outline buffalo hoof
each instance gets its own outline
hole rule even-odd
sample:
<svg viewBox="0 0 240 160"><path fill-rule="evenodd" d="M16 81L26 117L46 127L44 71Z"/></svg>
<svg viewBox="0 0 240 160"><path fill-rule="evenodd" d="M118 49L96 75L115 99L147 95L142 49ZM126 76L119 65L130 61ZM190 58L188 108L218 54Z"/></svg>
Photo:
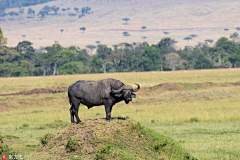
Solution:
<svg viewBox="0 0 240 160"><path fill-rule="evenodd" d="M77 123L74 121L72 122L70 123Z"/></svg>
<svg viewBox="0 0 240 160"><path fill-rule="evenodd" d="M106 120L109 122L111 122L111 120Z"/></svg>
<svg viewBox="0 0 240 160"><path fill-rule="evenodd" d="M83 121L80 121L78 122L75 123L78 124L82 122Z"/></svg>

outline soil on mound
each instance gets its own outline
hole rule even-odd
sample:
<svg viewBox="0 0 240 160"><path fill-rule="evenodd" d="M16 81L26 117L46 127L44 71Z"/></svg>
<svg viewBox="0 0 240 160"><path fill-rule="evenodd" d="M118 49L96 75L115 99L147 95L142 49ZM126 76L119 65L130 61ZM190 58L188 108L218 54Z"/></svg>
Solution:
<svg viewBox="0 0 240 160"><path fill-rule="evenodd" d="M58 87L55 89L42 88L38 89L33 89L29 91L24 91L16 93L6 94L0 94L0 96L4 96L17 95L23 95L38 94L45 94L43 93L53 94L57 93L66 92L67 90L67 88L65 87Z"/></svg>
<svg viewBox="0 0 240 160"><path fill-rule="evenodd" d="M158 89L171 91L176 90L181 90L181 89L177 84L173 83L161 83L163 84L159 84L149 88L151 90L160 90Z"/></svg>
<svg viewBox="0 0 240 160"><path fill-rule="evenodd" d="M79 124L72 124L67 127L61 132L46 140L48 143L44 146L32 157L30 159L96 159L157 159L194 159L190 154L171 138L161 134L157 132L147 128L136 122L130 120L126 120L120 118L112 120L110 123L102 119L89 120L85 120Z"/></svg>
<svg viewBox="0 0 240 160"><path fill-rule="evenodd" d="M237 83L229 83L231 82L221 83L205 82L201 83L164 83L156 85L147 89L149 91L176 91L187 90L191 90L204 89L216 87L223 87L234 86L239 85L240 87L240 83L236 82Z"/></svg>

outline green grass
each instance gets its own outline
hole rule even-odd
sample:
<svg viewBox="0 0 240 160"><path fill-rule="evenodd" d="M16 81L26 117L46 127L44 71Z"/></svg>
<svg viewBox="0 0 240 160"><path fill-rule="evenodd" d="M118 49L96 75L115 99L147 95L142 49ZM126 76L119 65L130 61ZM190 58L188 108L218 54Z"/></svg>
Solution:
<svg viewBox="0 0 240 160"><path fill-rule="evenodd" d="M170 136L176 140L184 147L194 156L200 159L215 159L219 160L228 159L235 160L240 159L240 152L239 148L240 138L240 122L224 122L204 123L206 122L198 123L171 123L167 122L163 123L162 122L154 123L144 122L144 124L160 132Z"/></svg>
<svg viewBox="0 0 240 160"><path fill-rule="evenodd" d="M139 83L142 87L137 93L137 98L127 105L123 102L115 105L112 112L112 117L127 117L145 124L163 133L172 137L178 141L196 157L208 159L220 159L217 157L222 157L222 159L237 159L235 155L239 153L240 149L236 145L235 140L237 136L232 133L240 130L233 130L240 121L240 110L239 106L240 92L240 85L226 84L224 82L240 82L240 69L222 69L220 70L190 71L164 72L126 73L112 74L76 75L49 77L1 78L0 82L1 93L14 93L25 90L30 90L36 88L56 88L59 86L67 86L80 79L98 80L109 77L116 78L127 84ZM70 124L69 101L67 96L67 92L55 94L42 94L11 96L0 97L0 131L5 135L12 136L12 139L4 138L4 144L10 147L27 158L35 154L40 144L39 140L44 134L48 133L55 134L61 131ZM94 107L90 109L80 104L79 116L82 120L98 118L105 118L105 111L103 106ZM203 132L200 125L208 126L206 134L201 134L201 139L208 138L204 143L199 143L199 136L189 136L196 132ZM211 127L218 129L221 128L222 135L215 135ZM190 133L183 140L179 131L187 129L185 134ZM155 127L160 124L164 128L169 129L171 133ZM216 141L224 142L228 145L220 144L216 148L212 147L217 144ZM183 143L179 141L187 141L187 137L191 137L191 143ZM166 128L168 124L174 128L179 128L171 131L171 128ZM196 127L190 132L188 126ZM207 83L202 82L212 82L215 84ZM159 86L151 87L163 83Z"/></svg>

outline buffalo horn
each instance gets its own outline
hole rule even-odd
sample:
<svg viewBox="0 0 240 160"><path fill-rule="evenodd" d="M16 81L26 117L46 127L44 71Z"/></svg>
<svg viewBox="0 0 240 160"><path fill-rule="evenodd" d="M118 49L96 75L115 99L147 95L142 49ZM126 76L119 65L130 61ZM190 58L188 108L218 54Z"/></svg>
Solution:
<svg viewBox="0 0 240 160"><path fill-rule="evenodd" d="M133 89L133 92L137 92L140 88L140 85L139 85L135 83L133 84L135 84L139 87L135 89Z"/></svg>
<svg viewBox="0 0 240 160"><path fill-rule="evenodd" d="M125 85L121 86L119 89L115 90L112 90L112 93L119 93L123 90Z"/></svg>

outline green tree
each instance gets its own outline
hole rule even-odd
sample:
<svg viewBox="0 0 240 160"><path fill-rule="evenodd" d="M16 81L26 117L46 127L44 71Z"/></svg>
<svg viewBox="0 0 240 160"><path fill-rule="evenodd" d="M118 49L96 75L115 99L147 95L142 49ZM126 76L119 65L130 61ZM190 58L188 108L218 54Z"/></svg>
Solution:
<svg viewBox="0 0 240 160"><path fill-rule="evenodd" d="M148 37L145 36L140 37L144 40L143 41Z"/></svg>
<svg viewBox="0 0 240 160"><path fill-rule="evenodd" d="M173 39L172 39L168 37L167 38L163 38L160 42L159 41L157 45L158 49L159 54L160 52L159 58L161 67L161 71L163 71L164 62L165 60L165 56L163 56L169 53L175 52L176 51L175 48L174 44L175 44Z"/></svg>
<svg viewBox="0 0 240 160"><path fill-rule="evenodd" d="M239 46L235 44L235 42L227 40L229 39L225 37L221 37L216 43L216 46L217 50L220 50L228 54L230 56L228 56L231 63L232 63L232 67L236 67L235 64L240 61L238 57L239 57L240 51Z"/></svg>
<svg viewBox="0 0 240 160"><path fill-rule="evenodd" d="M46 76L51 69L50 67L51 65L52 60L48 58L52 56L47 52L43 52L38 55L39 59L38 62L41 67L41 68L43 71L43 76Z"/></svg>
<svg viewBox="0 0 240 160"><path fill-rule="evenodd" d="M0 26L0 47L1 47L7 44L7 39L4 37L3 32Z"/></svg>
<svg viewBox="0 0 240 160"><path fill-rule="evenodd" d="M77 13L79 9L80 8L74 7L74 9L76 12Z"/></svg>
<svg viewBox="0 0 240 160"><path fill-rule="evenodd" d="M155 67L151 59L147 56L142 56L141 60L139 60L139 65L142 66L142 71L151 71L155 69Z"/></svg>
<svg viewBox="0 0 240 160"><path fill-rule="evenodd" d="M99 59L97 55L93 55L92 60L91 69L92 67L91 72L94 73L103 73L103 67L102 69L103 62Z"/></svg>
<svg viewBox="0 0 240 160"><path fill-rule="evenodd" d="M165 61L168 67L169 68L173 71L175 71L179 64L179 61L181 57L176 53L171 53L166 55L165 56Z"/></svg>
<svg viewBox="0 0 240 160"><path fill-rule="evenodd" d="M54 64L54 68L53 75L56 73L57 67L58 65L59 67L59 73L61 74L65 74L65 71L61 71L62 68L62 70L66 70L68 69L68 73L67 71L68 74L71 69L68 68L68 67L73 64L69 63L72 62L77 61L77 52L74 50L66 50L64 49L59 51L53 55ZM63 66L65 67L60 67ZM65 65L66 64L68 65Z"/></svg>
<svg viewBox="0 0 240 160"><path fill-rule="evenodd" d="M54 11L55 15L57 15L58 10L59 12L59 7L54 6L50 8Z"/></svg>
<svg viewBox="0 0 240 160"><path fill-rule="evenodd" d="M118 66L121 60L125 55L123 53L122 55L120 51L116 51L115 49L115 52L111 53L113 54L108 55L108 59L113 63L114 71L117 72L118 72Z"/></svg>
<svg viewBox="0 0 240 160"><path fill-rule="evenodd" d="M29 61L25 60L21 60L20 62L19 60L19 65L18 67L14 67L12 71L12 76L18 77L21 76L30 76L32 75L32 71L31 70L33 66Z"/></svg>
<svg viewBox="0 0 240 160"><path fill-rule="evenodd" d="M209 60L202 54L200 54L197 58L195 62L195 69L209 69L213 68L213 63Z"/></svg>
<svg viewBox="0 0 240 160"><path fill-rule="evenodd" d="M193 34L189 36L193 38L197 37L197 35Z"/></svg>
<svg viewBox="0 0 240 160"><path fill-rule="evenodd" d="M170 32L166 32L166 31L162 33L166 34L166 37L169 33L170 35Z"/></svg>
<svg viewBox="0 0 240 160"><path fill-rule="evenodd" d="M122 20L126 21L127 24L127 21L131 20L128 18L123 18Z"/></svg>
<svg viewBox="0 0 240 160"><path fill-rule="evenodd" d="M32 48L32 43L29 41L21 41L23 42L19 42L15 49L24 56L22 57L26 59L29 61L33 59L34 59L35 54L34 53L35 51L33 47Z"/></svg>
<svg viewBox="0 0 240 160"><path fill-rule="evenodd" d="M82 9L81 7L82 15L83 17L86 11L86 8L84 6Z"/></svg>
<svg viewBox="0 0 240 160"><path fill-rule="evenodd" d="M86 10L85 8L86 12L85 10L86 14L88 14L88 11L91 11L91 8L87 6L86 6Z"/></svg>
<svg viewBox="0 0 240 160"><path fill-rule="evenodd" d="M49 63L50 63L50 67L53 68L53 73L54 77L56 75L57 65L57 61L55 58L54 60L54 55L58 53L58 52L62 50L62 46L60 45L58 41L54 41L56 42L51 46L49 47L45 47L45 48L47 51L49 55L49 56L53 57L53 59L51 59Z"/></svg>
<svg viewBox="0 0 240 160"><path fill-rule="evenodd" d="M160 68L161 64L160 66L160 60L161 54L158 49L158 46L156 45L151 45L153 46L148 46L144 47L144 51L143 56L148 57L148 60L149 58L152 62L151 67L147 67L149 71L152 70L157 70L159 66ZM146 69L146 65L144 65L145 67Z"/></svg>
<svg viewBox="0 0 240 160"><path fill-rule="evenodd" d="M234 33L230 35L230 39L232 39L235 43L238 38L239 40L239 36L237 32L234 32Z"/></svg>
<svg viewBox="0 0 240 160"><path fill-rule="evenodd" d="M89 50L90 48L91 54L92 56L92 50L96 48L96 46L92 45L88 45L86 46Z"/></svg>
<svg viewBox="0 0 240 160"><path fill-rule="evenodd" d="M13 18L11 19L14 20L14 16L18 16L18 13L12 11L7 14L9 15Z"/></svg>
<svg viewBox="0 0 240 160"><path fill-rule="evenodd" d="M190 37L185 37L184 40L187 40L189 43L189 40L193 39Z"/></svg>
<svg viewBox="0 0 240 160"><path fill-rule="evenodd" d="M5 19L3 18L8 15L8 13L7 15L4 11L0 11L0 21Z"/></svg>
<svg viewBox="0 0 240 160"><path fill-rule="evenodd" d="M0 77L4 77L11 76L12 70L14 68L18 66L18 62L21 57L21 55L16 51L12 49L6 48L8 47L2 46L4 47L0 47Z"/></svg>
<svg viewBox="0 0 240 160"><path fill-rule="evenodd" d="M29 13L30 17L34 17L35 15L35 11L30 8L28 8L28 15Z"/></svg>
<svg viewBox="0 0 240 160"><path fill-rule="evenodd" d="M59 67L60 74L78 74L82 73L83 69L83 62L77 61L69 61L71 62L67 62L63 64L64 65Z"/></svg>
<svg viewBox="0 0 240 160"><path fill-rule="evenodd" d="M103 69L104 73L105 74L106 74L106 70L107 68L106 67L108 59L108 55L112 54L111 53L111 51L108 47L107 49L107 46L103 45L99 45L97 49L97 55L100 60L102 60L103 63L102 64Z"/></svg>
<svg viewBox="0 0 240 160"><path fill-rule="evenodd" d="M84 31L83 32L83 34L86 29L85 27L81 27L80 30Z"/></svg>
<svg viewBox="0 0 240 160"><path fill-rule="evenodd" d="M40 10L38 14L38 17L40 14L41 18L45 18L43 17L48 13L44 12L46 11Z"/></svg>
<svg viewBox="0 0 240 160"><path fill-rule="evenodd" d="M51 8L48 6L43 6L45 7L41 10L43 11L48 15Z"/></svg>

